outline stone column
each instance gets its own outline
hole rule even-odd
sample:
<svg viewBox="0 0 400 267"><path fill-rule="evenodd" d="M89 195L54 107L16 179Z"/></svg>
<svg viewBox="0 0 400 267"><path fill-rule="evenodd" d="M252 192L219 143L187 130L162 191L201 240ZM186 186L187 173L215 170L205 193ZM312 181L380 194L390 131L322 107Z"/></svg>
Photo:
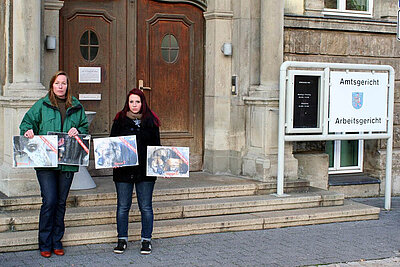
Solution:
<svg viewBox="0 0 400 267"><path fill-rule="evenodd" d="M38 97L38 95L43 95L45 87L40 83L41 57L41 4L41 0L32 0L28 1L22 0L14 0L13 2L12 45L13 52L12 61L12 82L4 91L4 96L19 96Z"/></svg>
<svg viewBox="0 0 400 267"><path fill-rule="evenodd" d="M227 172L229 168L229 135L231 111L230 95L231 83L231 70L232 60L231 56L224 56L220 49L225 42L232 43L232 23L233 13L231 9L231 0L217 0L215 1L209 1L207 11L204 15L206 22L205 74L205 110L204 119L205 135L204 170L213 173Z"/></svg>
<svg viewBox="0 0 400 267"><path fill-rule="evenodd" d="M277 175L277 148L278 132L279 84L280 66L283 61L283 33L284 11L284 1L277 1L261 0L260 37L260 54L259 58L260 62L260 85L251 86L249 96L244 98L247 107L246 124L246 154L243 161L243 175L250 176L265 181L275 180ZM288 159L285 159L285 175L292 178L297 177L297 162L291 153L290 146L287 146Z"/></svg>
<svg viewBox="0 0 400 267"><path fill-rule="evenodd" d="M44 40L42 34L42 0L15 0L13 1L8 1L6 7L6 13L11 15L6 17L5 26L7 35L5 39L7 49L6 72L7 76L0 99L0 191L9 196L22 196L36 194L40 193L35 173L32 168L26 169L21 169L13 168L13 150L12 139L14 135L19 135L19 125L26 111L41 97L48 92L41 82L42 64L42 48ZM58 17L54 20L58 25Z"/></svg>
<svg viewBox="0 0 400 267"><path fill-rule="evenodd" d="M280 65L283 63L283 37L284 9L284 5L283 1L275 1L261 0L260 37L261 42L260 49L260 86L256 89L263 91L270 97L278 98L279 76Z"/></svg>

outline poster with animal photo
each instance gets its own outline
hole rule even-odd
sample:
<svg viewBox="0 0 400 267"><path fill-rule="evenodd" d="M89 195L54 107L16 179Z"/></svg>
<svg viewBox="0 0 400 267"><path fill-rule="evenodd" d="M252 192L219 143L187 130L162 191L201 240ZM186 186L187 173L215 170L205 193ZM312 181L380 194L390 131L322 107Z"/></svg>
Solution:
<svg viewBox="0 0 400 267"><path fill-rule="evenodd" d="M189 147L178 147L156 146L148 146L147 151L147 176L175 177L189 177Z"/></svg>
<svg viewBox="0 0 400 267"><path fill-rule="evenodd" d="M13 136L13 167L20 168L43 167L58 167L58 162L57 158L58 152L57 136L47 135L35 135L32 139L22 136Z"/></svg>
<svg viewBox="0 0 400 267"><path fill-rule="evenodd" d="M93 139L95 160L95 169L110 168L128 166L133 166L138 165L138 161L136 139L136 135L130 136L111 137L105 138L97 138Z"/></svg>
<svg viewBox="0 0 400 267"><path fill-rule="evenodd" d="M68 133L56 132L48 132L48 135L56 135L58 138L58 163L66 165L73 165L88 166L89 164L90 138L91 136L88 134L79 134L74 137L69 137Z"/></svg>

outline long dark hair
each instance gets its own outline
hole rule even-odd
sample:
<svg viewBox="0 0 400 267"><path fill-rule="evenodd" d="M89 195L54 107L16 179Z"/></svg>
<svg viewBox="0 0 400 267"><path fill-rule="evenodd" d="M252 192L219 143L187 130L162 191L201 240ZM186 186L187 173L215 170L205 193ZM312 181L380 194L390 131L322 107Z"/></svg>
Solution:
<svg viewBox="0 0 400 267"><path fill-rule="evenodd" d="M69 77L65 71L60 70L53 75L50 81L49 86L48 92L50 101L52 105L58 107L56 97L53 90L53 85L55 81L58 76L62 75L66 76L67 80L66 100L66 108L68 108L72 106L72 94L70 86L70 81Z"/></svg>
<svg viewBox="0 0 400 267"><path fill-rule="evenodd" d="M130 91L127 93L125 104L123 109L117 113L114 119L114 121L126 117L126 113L130 110L129 107L129 97L134 94L139 96L141 100L141 110L139 111L142 116L142 120L144 121L148 119L152 119L155 126L160 127L161 123L160 120L156 114L152 111L151 110L147 104L147 102L144 93L140 90L136 88L135 88Z"/></svg>

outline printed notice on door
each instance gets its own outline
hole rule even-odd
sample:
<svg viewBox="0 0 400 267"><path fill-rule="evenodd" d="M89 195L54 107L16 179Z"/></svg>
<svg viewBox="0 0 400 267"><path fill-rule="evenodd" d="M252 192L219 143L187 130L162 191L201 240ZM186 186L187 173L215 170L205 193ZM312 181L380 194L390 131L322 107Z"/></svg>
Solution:
<svg viewBox="0 0 400 267"><path fill-rule="evenodd" d="M101 67L79 67L79 77L78 79L79 83L101 83Z"/></svg>

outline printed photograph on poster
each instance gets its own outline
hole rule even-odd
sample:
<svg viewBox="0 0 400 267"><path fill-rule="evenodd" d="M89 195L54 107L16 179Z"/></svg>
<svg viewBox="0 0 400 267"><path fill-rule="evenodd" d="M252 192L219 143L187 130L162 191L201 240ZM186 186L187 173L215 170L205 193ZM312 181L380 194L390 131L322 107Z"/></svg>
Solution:
<svg viewBox="0 0 400 267"><path fill-rule="evenodd" d="M68 133L56 132L48 132L48 135L56 135L58 138L58 164L69 165L73 165L88 166L89 164L90 138L92 137L88 134L79 134L74 137L69 137Z"/></svg>
<svg viewBox="0 0 400 267"><path fill-rule="evenodd" d="M176 177L189 177L189 147L178 147L156 146L148 146L147 151L147 176Z"/></svg>
<svg viewBox="0 0 400 267"><path fill-rule="evenodd" d="M42 167L58 167L57 153L58 154L57 136L45 135L38 136L36 135L31 139L27 138L23 136L13 136L13 167L19 168Z"/></svg>
<svg viewBox="0 0 400 267"><path fill-rule="evenodd" d="M111 137L105 138L97 138L93 139L94 150L95 160L95 169L129 166L133 166L138 165L137 149L136 142L136 135L130 136Z"/></svg>

